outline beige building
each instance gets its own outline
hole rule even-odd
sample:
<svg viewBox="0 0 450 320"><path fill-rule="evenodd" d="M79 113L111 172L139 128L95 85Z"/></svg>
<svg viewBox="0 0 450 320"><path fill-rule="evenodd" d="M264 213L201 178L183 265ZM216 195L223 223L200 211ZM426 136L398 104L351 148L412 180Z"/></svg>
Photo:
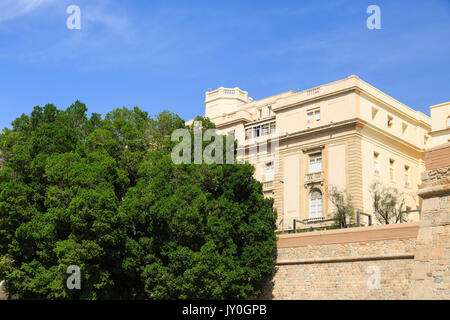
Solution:
<svg viewBox="0 0 450 320"><path fill-rule="evenodd" d="M406 195L406 210L421 209L421 201L416 193L420 184L421 173L425 171L424 154L425 149L450 140L450 102L431 107L431 117L412 109L353 75L348 78L299 92L291 91L255 101L244 91L238 88L220 88L206 93L205 106L205 115L215 123L220 133L233 135L246 150L245 159L255 166L255 177L262 182L265 195L274 198L280 228L292 229L293 219L306 220L320 220L332 217L334 208L327 196L327 192L332 185L345 189L352 195L356 209L371 214L372 208L369 186L376 181L394 187ZM408 220L417 221L420 217L420 213L411 213ZM260 147L255 153L250 152L257 141ZM267 153L261 146L268 140ZM278 136L277 145L269 141ZM276 147L271 152L271 143Z"/></svg>
<svg viewBox="0 0 450 320"><path fill-rule="evenodd" d="M450 102L445 102L447 103L443 103L436 105L430 106L431 119L432 127L432 131L429 133L432 138L431 147L435 147L442 144L450 142Z"/></svg>

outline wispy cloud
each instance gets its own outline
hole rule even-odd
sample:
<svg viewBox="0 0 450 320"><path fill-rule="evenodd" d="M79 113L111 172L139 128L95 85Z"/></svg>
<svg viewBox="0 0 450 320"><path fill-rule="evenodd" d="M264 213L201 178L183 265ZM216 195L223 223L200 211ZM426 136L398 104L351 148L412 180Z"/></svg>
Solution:
<svg viewBox="0 0 450 320"><path fill-rule="evenodd" d="M0 3L0 22L5 20L9 20L29 13L35 10L41 6L47 4L56 2L56 0L2 0Z"/></svg>

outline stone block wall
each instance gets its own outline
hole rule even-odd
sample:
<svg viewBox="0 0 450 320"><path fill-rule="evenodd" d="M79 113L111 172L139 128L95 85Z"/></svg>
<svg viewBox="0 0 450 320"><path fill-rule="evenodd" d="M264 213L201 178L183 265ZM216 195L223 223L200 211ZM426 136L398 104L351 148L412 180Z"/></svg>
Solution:
<svg viewBox="0 0 450 320"><path fill-rule="evenodd" d="M418 194L423 199L420 223L401 224L284 235L279 236L276 253L276 269L272 281L268 283L262 298L267 299L425 299L450 299L450 166L427 171L422 174L422 184Z"/></svg>
<svg viewBox="0 0 450 320"><path fill-rule="evenodd" d="M423 198L422 215L417 241L417 246L415 254L411 284L409 295L409 299L450 299L450 167L446 167L424 172L422 176L422 186L418 193Z"/></svg>
<svg viewBox="0 0 450 320"><path fill-rule="evenodd" d="M407 299L413 266L418 223L370 227L307 233L292 235L280 236L278 243L275 274L264 295L264 299L363 299Z"/></svg>

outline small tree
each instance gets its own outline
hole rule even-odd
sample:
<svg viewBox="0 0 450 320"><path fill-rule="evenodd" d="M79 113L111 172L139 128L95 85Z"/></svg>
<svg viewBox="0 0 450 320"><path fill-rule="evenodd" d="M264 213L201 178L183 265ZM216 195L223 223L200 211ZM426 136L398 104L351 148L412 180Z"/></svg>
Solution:
<svg viewBox="0 0 450 320"><path fill-rule="evenodd" d="M392 187L388 187L383 185L379 182L374 182L370 187L370 192L373 202L373 209L376 219L382 224L392 224L399 223L407 221L406 217L402 216L401 212L405 204L405 198L403 194L399 192L396 188Z"/></svg>
<svg viewBox="0 0 450 320"><path fill-rule="evenodd" d="M348 228L348 222L352 223L355 214L351 196L347 193L345 189L341 189L335 186L332 186L328 194L331 202L336 208L336 212L334 216L336 220L336 224L341 228Z"/></svg>

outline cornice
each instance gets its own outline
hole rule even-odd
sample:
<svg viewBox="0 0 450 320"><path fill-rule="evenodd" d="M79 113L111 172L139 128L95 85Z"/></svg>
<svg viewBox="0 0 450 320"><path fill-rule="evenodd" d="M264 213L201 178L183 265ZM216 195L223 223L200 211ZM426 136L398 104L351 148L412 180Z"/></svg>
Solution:
<svg viewBox="0 0 450 320"><path fill-rule="evenodd" d="M342 89L328 93L324 94L318 94L320 95L310 97L300 101L298 101L288 104L273 108L273 111L276 112L295 107L314 101L319 100L343 93L344 93L352 91L359 87L355 86L352 86L344 89ZM285 97L288 98L290 97Z"/></svg>
<svg viewBox="0 0 450 320"><path fill-rule="evenodd" d="M399 139L398 136L379 128L365 121L365 128L366 128L380 134L384 136L407 148L413 149L415 151L421 153L422 153L426 150L424 148L420 148L402 139Z"/></svg>
<svg viewBox="0 0 450 320"><path fill-rule="evenodd" d="M379 98L365 90L361 89L359 93L368 97L374 100L378 103L382 105L393 112L394 113L398 113L405 117L410 121L428 129L428 130L431 129L431 125L406 113L401 110L397 108L396 108L389 103ZM419 111L411 109L411 110L415 112L419 112Z"/></svg>
<svg viewBox="0 0 450 320"><path fill-rule="evenodd" d="M279 141L281 142L301 137L315 134L320 132L320 133L332 131L337 129L346 127L354 125L356 130L358 127L362 128L365 121L357 118L346 120L309 129L297 131L297 132L285 134L279 137Z"/></svg>
<svg viewBox="0 0 450 320"><path fill-rule="evenodd" d="M431 109L441 107L446 105L450 105L450 101L448 102L444 102L439 104L433 105L429 107Z"/></svg>
<svg viewBox="0 0 450 320"><path fill-rule="evenodd" d="M222 129L221 128L229 125L232 124L244 122L244 124L252 121L245 118L238 118L225 122L223 122L218 125L216 123L216 128L218 129ZM214 122L213 120L210 121Z"/></svg>
<svg viewBox="0 0 450 320"><path fill-rule="evenodd" d="M448 132L449 134L450 132L450 127L447 128L439 130L433 131L428 132L429 135L439 134Z"/></svg>

